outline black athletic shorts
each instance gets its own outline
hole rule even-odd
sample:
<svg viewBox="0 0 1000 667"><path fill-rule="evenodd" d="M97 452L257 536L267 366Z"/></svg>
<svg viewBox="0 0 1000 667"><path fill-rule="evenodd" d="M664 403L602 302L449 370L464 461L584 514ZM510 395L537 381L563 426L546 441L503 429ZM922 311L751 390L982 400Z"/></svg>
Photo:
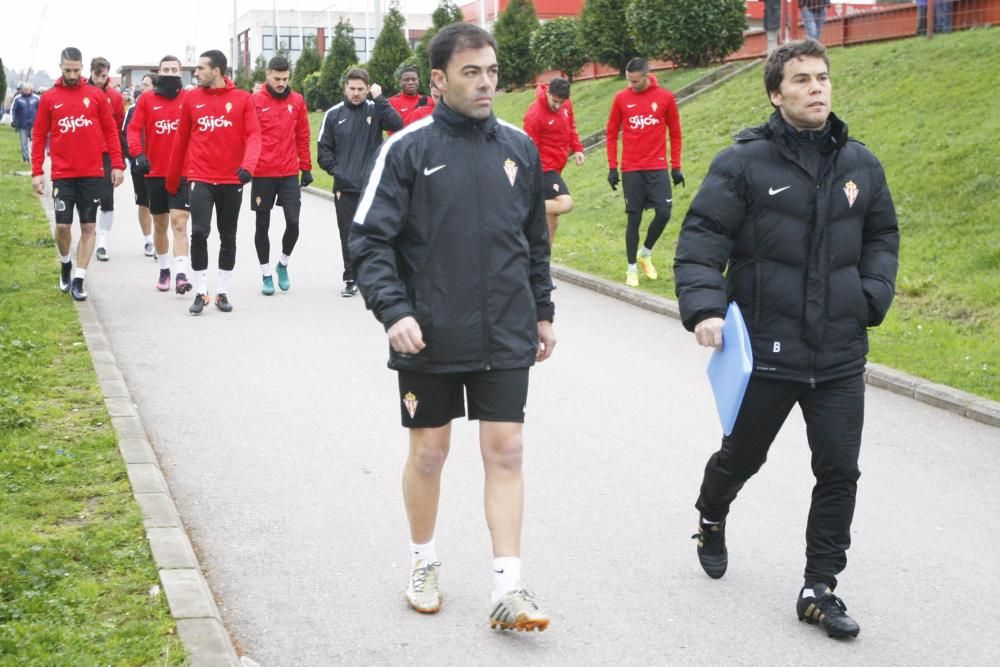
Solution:
<svg viewBox="0 0 1000 667"><path fill-rule="evenodd" d="M137 206L145 207L149 208L149 201L148 190L145 176L133 169L130 169L130 176L133 184L133 188L135 195L135 202Z"/></svg>
<svg viewBox="0 0 1000 667"><path fill-rule="evenodd" d="M152 177L146 176L146 182L150 212L155 215L166 214L171 210L190 210L189 196L190 188L185 178L180 179L177 194L170 194L165 190L165 177Z"/></svg>
<svg viewBox="0 0 1000 667"><path fill-rule="evenodd" d="M72 224L73 218L73 210L75 205L81 223L95 223L97 218L97 211L101 198L101 192L103 185L103 178L98 177L84 178L56 179L52 183L52 190L54 202L55 218L57 224Z"/></svg>
<svg viewBox="0 0 1000 667"><path fill-rule="evenodd" d="M100 207L101 211L114 211L114 187L111 174L112 169L111 164L111 159L109 153L104 153L103 158L104 176L100 196Z"/></svg>
<svg viewBox="0 0 1000 667"><path fill-rule="evenodd" d="M452 420L466 415L463 397L463 388L468 400L470 420L523 423L528 390L529 368L438 374L421 373L399 370L398 376L402 426L406 428L430 428L443 426Z"/></svg>
<svg viewBox="0 0 1000 667"><path fill-rule="evenodd" d="M252 179L251 196L251 210L271 210L274 206L276 200L278 207L301 202L301 193L299 185L298 176L293 175L284 177L268 177L256 178Z"/></svg>
<svg viewBox="0 0 1000 667"><path fill-rule="evenodd" d="M672 194L669 176L667 170L646 170L622 172L622 183L626 206L626 212L640 212L646 209L660 209L672 206Z"/></svg>
<svg viewBox="0 0 1000 667"><path fill-rule="evenodd" d="M543 173L543 181L544 185L543 190L545 199L550 200L562 195L570 195L568 187L563 180L559 172L552 170Z"/></svg>

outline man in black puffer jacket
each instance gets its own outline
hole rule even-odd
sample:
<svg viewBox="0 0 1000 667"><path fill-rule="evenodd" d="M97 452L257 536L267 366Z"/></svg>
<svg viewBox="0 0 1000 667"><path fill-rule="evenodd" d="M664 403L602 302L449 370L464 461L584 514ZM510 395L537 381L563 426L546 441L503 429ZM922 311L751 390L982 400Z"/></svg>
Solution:
<svg viewBox="0 0 1000 667"><path fill-rule="evenodd" d="M721 348L723 319L730 301L738 302L750 334L754 358L753 372L734 427L707 464L697 506L700 513L698 555L704 570L715 579L726 571L725 518L742 485L764 464L769 446L796 402L805 418L815 481L807 528L805 582L796 606L800 620L820 624L833 637L857 636L859 628L833 591L846 560L855 501L864 406L864 365L868 348L866 328L880 324L892 302L898 260L899 234L893 204L880 162L862 144L848 137L846 124L830 112L829 62L825 47L812 40L787 44L772 53L765 67L765 86L775 112L766 124L740 132L734 145L718 155L692 204L680 234L674 268L682 320L701 345Z"/></svg>

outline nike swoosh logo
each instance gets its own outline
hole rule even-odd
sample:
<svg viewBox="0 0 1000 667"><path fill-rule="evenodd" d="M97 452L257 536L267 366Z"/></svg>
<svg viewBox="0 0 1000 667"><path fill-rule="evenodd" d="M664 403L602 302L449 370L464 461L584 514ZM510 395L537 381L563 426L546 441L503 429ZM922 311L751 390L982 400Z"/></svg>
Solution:
<svg viewBox="0 0 1000 667"><path fill-rule="evenodd" d="M269 107L264 107L263 109L262 107L262 112L265 112L269 110L271 108Z"/></svg>
<svg viewBox="0 0 1000 667"><path fill-rule="evenodd" d="M62 107L63 106L62 102L61 104L57 104L53 106L54 109L58 109Z"/></svg>
<svg viewBox="0 0 1000 667"><path fill-rule="evenodd" d="M627 104L627 108L632 108L636 106L636 104Z"/></svg>
<svg viewBox="0 0 1000 667"><path fill-rule="evenodd" d="M153 108L154 112L155 110L159 110L163 108L162 106L154 106Z"/></svg>
<svg viewBox="0 0 1000 667"><path fill-rule="evenodd" d="M346 118L338 121L338 125L343 123L346 122L347 119Z"/></svg>
<svg viewBox="0 0 1000 667"><path fill-rule="evenodd" d="M769 195L773 196L781 192L790 188L790 186L785 186L777 189L771 188L769 188Z"/></svg>
<svg viewBox="0 0 1000 667"><path fill-rule="evenodd" d="M499 574L503 574L505 570L503 569L499 569L501 570L494 570L495 573Z"/></svg>
<svg viewBox="0 0 1000 667"><path fill-rule="evenodd" d="M672 202L672 198L669 198L665 200L665 203L670 203Z"/></svg>
<svg viewBox="0 0 1000 667"><path fill-rule="evenodd" d="M197 104L196 107L198 109L202 108L206 105L204 104Z"/></svg>
<svg viewBox="0 0 1000 667"><path fill-rule="evenodd" d="M432 168L425 168L423 172L425 176L429 176L438 171L445 168L446 164L445 164Z"/></svg>
<svg viewBox="0 0 1000 667"><path fill-rule="evenodd" d="M551 125L555 123L554 119L552 120L550 120L548 124Z"/></svg>
<svg viewBox="0 0 1000 667"><path fill-rule="evenodd" d="M405 112L409 109L407 108L401 108L400 110L401 112Z"/></svg>

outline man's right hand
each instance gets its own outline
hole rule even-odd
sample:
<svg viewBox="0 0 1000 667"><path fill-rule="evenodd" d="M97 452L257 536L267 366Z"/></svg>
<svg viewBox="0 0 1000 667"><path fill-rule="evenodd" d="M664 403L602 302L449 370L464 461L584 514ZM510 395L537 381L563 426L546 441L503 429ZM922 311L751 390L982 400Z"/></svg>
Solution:
<svg viewBox="0 0 1000 667"><path fill-rule="evenodd" d="M701 346L710 347L721 350L723 345L723 337L722 332L724 323L724 319L717 317L710 317L698 323L695 327L694 331L697 341Z"/></svg>
<svg viewBox="0 0 1000 667"><path fill-rule="evenodd" d="M398 353L411 354L417 354L426 347L422 337L422 333L419 324L413 316L406 316L394 323L386 332L392 349Z"/></svg>
<svg viewBox="0 0 1000 667"><path fill-rule="evenodd" d="M35 192L39 195L44 195L45 192L44 187L44 175L37 175L32 177L32 185Z"/></svg>
<svg viewBox="0 0 1000 667"><path fill-rule="evenodd" d="M151 169L150 163L146 155L140 154L134 158L133 163L137 172L144 175L150 173Z"/></svg>
<svg viewBox="0 0 1000 667"><path fill-rule="evenodd" d="M609 169L609 171L607 179L610 186L613 191L616 191L618 184L620 180L619 174L617 169Z"/></svg>
<svg viewBox="0 0 1000 667"><path fill-rule="evenodd" d="M376 83L372 83L369 91L373 100L376 99L382 95L382 89L380 85Z"/></svg>

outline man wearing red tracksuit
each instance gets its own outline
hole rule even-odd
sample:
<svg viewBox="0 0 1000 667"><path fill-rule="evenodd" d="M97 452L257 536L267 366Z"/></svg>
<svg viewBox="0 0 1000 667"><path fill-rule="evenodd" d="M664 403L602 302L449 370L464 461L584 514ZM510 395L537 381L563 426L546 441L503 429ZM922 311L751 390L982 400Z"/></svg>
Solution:
<svg viewBox="0 0 1000 667"><path fill-rule="evenodd" d="M82 79L82 55L78 49L70 47L62 51L60 60L61 78L41 97L32 136L32 180L34 189L39 195L44 194L44 167L46 144L49 148L56 227L56 242L61 261L60 289L81 301L88 297L83 284L95 240L94 230L104 174L103 155L108 153L112 186L117 187L123 180L123 164L119 138L105 94ZM78 212L81 230L77 251L77 268L74 274L70 255L72 239L71 229L74 206Z"/></svg>
<svg viewBox="0 0 1000 667"><path fill-rule="evenodd" d="M657 273L651 259L652 250L670 218L672 199L671 187L667 172L665 134L670 134L670 176L675 186L685 184L681 166L681 124L676 102L672 93L659 85L655 77L650 75L647 60L634 57L625 67L629 87L617 94L612 104L606 129L606 142L609 168L608 181L614 191L619 183L617 149L618 132L622 131L622 181L627 213L626 247L628 266L626 274L626 286L637 287L639 283L637 260L647 278L656 280ZM649 227L643 248L639 249L639 230L643 210L654 209L654 217Z"/></svg>
<svg viewBox="0 0 1000 667"><path fill-rule="evenodd" d="M187 93L181 107L180 123L166 178L166 190L172 194L178 191L182 171L188 182L192 225L191 256L195 282L196 296L188 311L198 316L208 303L207 269L208 265L207 240L211 230L212 211L214 206L220 238L218 265L218 282L215 304L223 313L233 310L227 295L235 262L237 225L244 185L251 180L259 158L261 146L259 124L250 93L238 88L224 74L228 64L225 55L216 49L202 53L195 71L199 86Z"/></svg>
<svg viewBox="0 0 1000 667"><path fill-rule="evenodd" d="M553 242L558 223L558 216L570 212L574 206L568 187L560 176L571 152L578 167L584 163L583 147L577 132L570 95L570 83L566 78L556 77L548 83L537 86L536 99L526 112L523 121L524 130L534 142L540 153L544 183L545 203L550 247Z"/></svg>
<svg viewBox="0 0 1000 667"><path fill-rule="evenodd" d="M145 175L150 213L153 217L155 248L159 269L157 289L163 292L169 291L171 278L169 226L173 233L173 251L176 275L175 293L183 295L193 288L187 277L187 268L189 247L188 224L190 207L187 184L182 177L176 194L168 194L166 187L166 178L174 145L179 132L182 105L186 94L182 88L180 60L175 56L168 55L161 58L154 88L150 93L140 96L127 131L128 149L134 160L136 170Z"/></svg>
<svg viewBox="0 0 1000 667"><path fill-rule="evenodd" d="M107 249L114 218L114 187L110 178L111 169L109 152L105 152L103 157L104 163L104 183L101 194L100 217L98 227L96 256L99 261L108 261L110 257ZM115 125L119 130L123 127L125 114L124 100L118 90L109 85L110 63L105 57L94 57L91 62L89 83L104 92L111 110Z"/></svg>
<svg viewBox="0 0 1000 667"><path fill-rule="evenodd" d="M269 234L270 212L276 202L284 211L285 229L282 239L282 254L275 266L280 290L287 291L290 287L287 268L289 259L299 235L299 217L301 206L301 187L309 185L313 179L311 174L310 129L304 97L293 91L289 85L290 65L287 59L277 55L268 62L265 86L252 96L261 128L261 153L252 184L251 207L256 213L255 245L262 272L262 294L274 295L274 287L269 260L270 243Z"/></svg>
<svg viewBox="0 0 1000 667"><path fill-rule="evenodd" d="M419 90L419 76L418 69L414 66L406 66L401 71L399 84L401 92L387 99L390 105L396 110L403 122L404 127L416 120L429 114L435 106L435 102L432 96L421 94ZM391 135L392 131L386 134Z"/></svg>

